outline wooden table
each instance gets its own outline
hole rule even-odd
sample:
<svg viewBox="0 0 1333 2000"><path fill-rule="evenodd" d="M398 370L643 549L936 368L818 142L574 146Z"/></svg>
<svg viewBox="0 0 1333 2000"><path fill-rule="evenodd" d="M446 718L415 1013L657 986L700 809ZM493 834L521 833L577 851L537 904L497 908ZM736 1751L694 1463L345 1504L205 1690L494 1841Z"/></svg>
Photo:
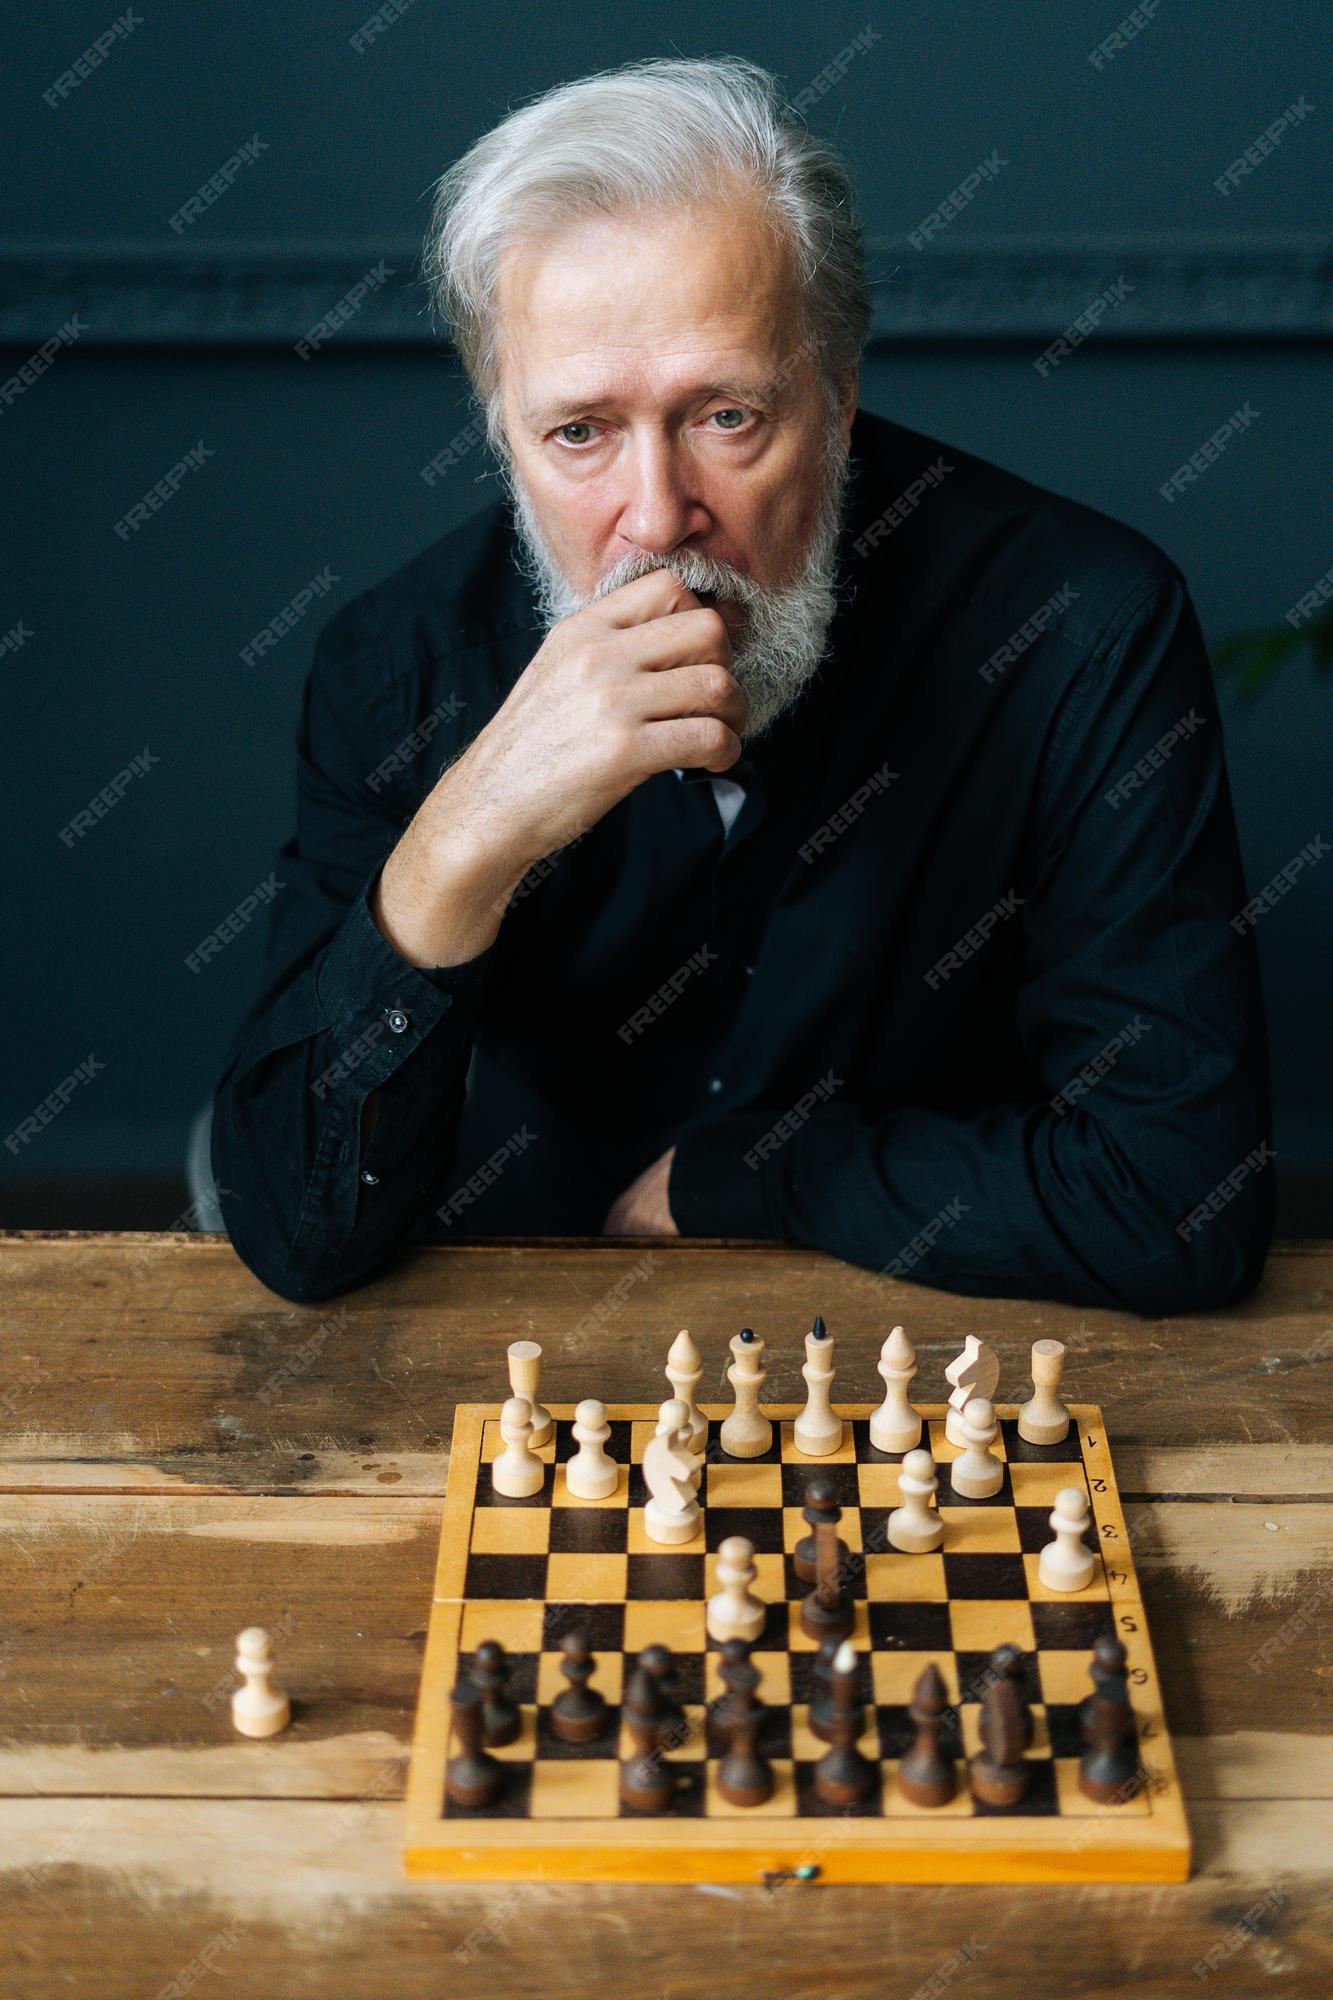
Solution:
<svg viewBox="0 0 1333 2000"><path fill-rule="evenodd" d="M871 1277L822 1255L776 1245L531 1242L424 1250L390 1279L328 1306L295 1307L264 1290L219 1237L24 1234L0 1237L3 1623L0 1627L0 1993L8 1996L313 1995L619 1995L969 1996L1293 1994L1333 1993L1333 1721L1331 1717L1333 1244L1284 1244L1252 1300L1215 1316L1157 1321L1027 1302L973 1300ZM504 1346L516 1336L541 1338L552 1399L649 1397L671 1334L688 1324L714 1367L742 1320L768 1337L773 1400L797 1399L801 1334L818 1308L838 1333L841 1389L869 1397L882 1334L900 1318L917 1344L923 1394L970 1329L993 1339L1016 1391L1033 1337L1054 1334L1068 1345L1067 1392L1104 1405L1189 1805L1197 1872L1183 1888L650 1888L409 1883L400 1871L401 1797L455 1403L502 1394ZM234 1634L253 1621L274 1631L295 1721L269 1744L236 1739L228 1715Z"/></svg>

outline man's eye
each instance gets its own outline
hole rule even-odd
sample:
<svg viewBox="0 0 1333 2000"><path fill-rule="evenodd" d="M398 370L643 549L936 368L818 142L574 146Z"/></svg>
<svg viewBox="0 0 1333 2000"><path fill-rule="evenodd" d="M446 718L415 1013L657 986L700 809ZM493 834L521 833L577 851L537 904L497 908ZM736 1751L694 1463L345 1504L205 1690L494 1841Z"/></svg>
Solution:
<svg viewBox="0 0 1333 2000"><path fill-rule="evenodd" d="M712 413L715 419L737 418L739 423L723 423L720 427L726 430L734 430L742 426L750 413L742 408L730 408Z"/></svg>
<svg viewBox="0 0 1333 2000"><path fill-rule="evenodd" d="M576 446L582 444L586 440L567 437L567 433L573 431L591 432L591 425L581 420L576 420L560 426L556 434L566 442Z"/></svg>

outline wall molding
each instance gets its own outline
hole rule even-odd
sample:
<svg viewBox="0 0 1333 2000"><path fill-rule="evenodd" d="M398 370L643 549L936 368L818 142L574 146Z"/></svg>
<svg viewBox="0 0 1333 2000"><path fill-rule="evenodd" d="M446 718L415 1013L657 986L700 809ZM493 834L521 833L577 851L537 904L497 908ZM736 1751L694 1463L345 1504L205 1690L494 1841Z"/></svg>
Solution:
<svg viewBox="0 0 1333 2000"><path fill-rule="evenodd" d="M881 239L868 245L874 308L871 348L927 339L1051 339L1068 327L1108 288L1124 280L1125 296L1101 315L1097 338L1123 341L1317 340L1333 332L1333 252L1325 239L1309 236L1230 238L1109 236L942 239L918 253L900 239ZM0 247L0 343L36 349L74 316L87 325L79 340L84 346L278 348L295 344L382 261L392 273L332 336L329 346L438 347L419 276L419 245L82 245L34 242Z"/></svg>

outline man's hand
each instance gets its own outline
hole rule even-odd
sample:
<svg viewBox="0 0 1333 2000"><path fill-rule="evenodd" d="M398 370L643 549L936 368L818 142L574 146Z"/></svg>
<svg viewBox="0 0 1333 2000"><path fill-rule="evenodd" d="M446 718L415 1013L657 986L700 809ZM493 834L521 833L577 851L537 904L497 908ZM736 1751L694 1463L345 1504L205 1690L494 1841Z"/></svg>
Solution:
<svg viewBox="0 0 1333 2000"><path fill-rule="evenodd" d="M602 1233L609 1235L679 1235L678 1230L671 1216L667 1196L668 1181L675 1150L673 1146L651 1166L643 1171L622 1193L612 1205L602 1226Z"/></svg>

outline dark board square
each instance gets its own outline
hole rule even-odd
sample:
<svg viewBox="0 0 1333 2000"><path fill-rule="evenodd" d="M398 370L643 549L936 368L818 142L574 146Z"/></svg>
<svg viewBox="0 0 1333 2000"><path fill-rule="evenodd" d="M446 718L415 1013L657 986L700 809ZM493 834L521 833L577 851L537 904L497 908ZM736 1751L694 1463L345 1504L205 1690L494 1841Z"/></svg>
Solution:
<svg viewBox="0 0 1333 2000"><path fill-rule="evenodd" d="M779 1707L769 1707L764 1714L761 1736L761 1742L764 1753L770 1758L790 1759L792 1752L792 1723L790 1706L783 1705Z"/></svg>
<svg viewBox="0 0 1333 2000"><path fill-rule="evenodd" d="M817 1692L821 1691L814 1671L818 1657L817 1653L801 1651L790 1654L789 1664L793 1703L808 1704ZM861 1652L858 1656L858 1695L863 1704L873 1700L873 1677L870 1654Z"/></svg>
<svg viewBox="0 0 1333 2000"><path fill-rule="evenodd" d="M863 1551L866 1555L892 1553L892 1545L889 1538L887 1525L890 1514L893 1510L886 1506L864 1506L860 1509Z"/></svg>
<svg viewBox="0 0 1333 2000"><path fill-rule="evenodd" d="M988 1651L960 1651L955 1656L960 1692L960 1699L964 1704L980 1702L986 1690L997 1677L991 1670L992 1653ZM1020 1690L1028 1704L1040 1700L1040 1690L1036 1683L1030 1655L1025 1660Z"/></svg>
<svg viewBox="0 0 1333 2000"><path fill-rule="evenodd" d="M848 1550L839 1565L838 1574L839 1587L852 1599L864 1598L866 1594L866 1575L864 1558L860 1551ZM784 1556L784 1594L788 1601L799 1602L809 1595L815 1585L797 1576L793 1554L787 1552Z"/></svg>
<svg viewBox="0 0 1333 2000"><path fill-rule="evenodd" d="M619 1465L628 1465L631 1452L631 1420L610 1420L609 1427L611 1435L604 1448L608 1456ZM579 1448L572 1435L572 1420L556 1420L555 1457L557 1463L566 1463L574 1456Z"/></svg>
<svg viewBox="0 0 1333 2000"><path fill-rule="evenodd" d="M622 1603L602 1603L588 1604L553 1600L545 1609L543 1624L543 1652L559 1652L561 1637L567 1632L580 1631L585 1634L594 1656L621 1651L623 1647L624 1607ZM592 1685L598 1685L595 1674Z"/></svg>
<svg viewBox="0 0 1333 2000"><path fill-rule="evenodd" d="M837 1818L876 1818L882 1816L881 1790L882 1774L877 1774L875 1783L867 1799L850 1806L837 1806L826 1804L817 1794L814 1783L815 1761L797 1760L794 1771L798 1815L802 1817Z"/></svg>
<svg viewBox="0 0 1333 2000"><path fill-rule="evenodd" d="M708 1512L705 1517L706 1545L710 1552L716 1552L724 1540L733 1535L742 1536L750 1541L756 1552L781 1553L783 1544L781 1511L776 1508L748 1507L718 1507Z"/></svg>
<svg viewBox="0 0 1333 2000"><path fill-rule="evenodd" d="M505 1654L509 1670L508 1688L512 1699L520 1703L534 1703L536 1698L539 1656L535 1653L520 1653L515 1652ZM465 1674L471 1669L473 1654L461 1654L459 1663L460 1673Z"/></svg>
<svg viewBox="0 0 1333 2000"><path fill-rule="evenodd" d="M1015 1508L1021 1548L1024 1552L1038 1554L1054 1539L1050 1525L1051 1508L1045 1507L1020 1506ZM1089 1549L1096 1553L1097 1539L1091 1518L1080 1540Z"/></svg>
<svg viewBox="0 0 1333 2000"><path fill-rule="evenodd" d="M550 1706L543 1705L538 1709L536 1731L536 1756L545 1761L568 1761L590 1759L610 1760L617 1757L620 1725L620 1710L618 1705L608 1704L605 1713L604 1726L600 1736L585 1743L568 1743L556 1735L552 1726Z"/></svg>
<svg viewBox="0 0 1333 2000"><path fill-rule="evenodd" d="M888 1758L901 1758L915 1742L916 1730L907 1704L878 1704L875 1713L881 1756ZM957 1708L951 1706L941 1713L940 1747L945 1758L956 1759L962 1756L961 1718Z"/></svg>
<svg viewBox="0 0 1333 2000"><path fill-rule="evenodd" d="M816 1461L808 1464L783 1464L781 1475L784 1506L804 1506L807 1487L817 1478L829 1482L833 1487L835 1500L840 1507L855 1508L860 1500L856 1466L847 1464L820 1465Z"/></svg>
<svg viewBox="0 0 1333 2000"><path fill-rule="evenodd" d="M854 1453L857 1463L886 1464L900 1464L905 1454L884 1452L870 1442L870 1419L854 1419L851 1423ZM927 1433L923 1422L921 1443L927 1442Z"/></svg>
<svg viewBox="0 0 1333 2000"><path fill-rule="evenodd" d="M946 1654L952 1653L952 1630L948 1604L923 1602L871 1602L866 1609L873 1649L884 1651L928 1652Z"/></svg>
<svg viewBox="0 0 1333 2000"><path fill-rule="evenodd" d="M683 1555L664 1552L651 1554L629 1554L627 1596L631 1599L700 1600L705 1594L705 1558L701 1555Z"/></svg>
<svg viewBox="0 0 1333 2000"><path fill-rule="evenodd" d="M628 1536L628 1513L624 1509L595 1507L576 1508L556 1507L551 1511L549 1547L554 1552L585 1553L604 1552L619 1553L626 1551Z"/></svg>
<svg viewBox="0 0 1333 2000"><path fill-rule="evenodd" d="M1016 1419L1001 1419L1001 1429L1008 1460L1015 1463L1064 1462L1082 1463L1083 1453L1078 1428L1072 1422L1066 1438L1059 1444L1048 1446L1030 1444L1019 1436Z"/></svg>
<svg viewBox="0 0 1333 2000"><path fill-rule="evenodd" d="M518 1508L531 1508L550 1507L554 1476L553 1464L544 1464L542 1488L532 1495L521 1498L512 1498L496 1493L492 1484L490 1464L479 1466L474 1502L479 1507Z"/></svg>
<svg viewBox="0 0 1333 2000"><path fill-rule="evenodd" d="M541 1599L545 1593L547 1557L541 1553L489 1554L472 1553L468 1556L463 1594L469 1599Z"/></svg>
<svg viewBox="0 0 1333 2000"><path fill-rule="evenodd" d="M704 1816L705 1798L705 1764L699 1760L670 1760L669 1767L678 1779L677 1789L669 1806L661 1813L645 1813L621 1804L619 1810L620 1817L632 1820L666 1818L700 1818Z"/></svg>
<svg viewBox="0 0 1333 2000"><path fill-rule="evenodd" d="M982 1553L948 1554L947 1549L943 1557L948 1595L953 1599L1027 1599L1026 1573L1021 1555Z"/></svg>
<svg viewBox="0 0 1333 2000"><path fill-rule="evenodd" d="M1031 1817L1054 1816L1058 1811L1054 1762L1049 1758L1029 1758L1026 1763L1029 1774L1028 1788L1023 1798L1011 1805L991 1805L973 1797L973 1809L975 1817Z"/></svg>
<svg viewBox="0 0 1333 2000"><path fill-rule="evenodd" d="M1099 1638L1115 1631L1111 1604L1090 1602L1070 1603L1033 1602L1031 1606L1035 1638L1039 1650L1088 1651L1090 1666L1092 1650Z"/></svg>
<svg viewBox="0 0 1333 2000"><path fill-rule="evenodd" d="M527 1762L501 1760L504 1779L500 1795L492 1804L480 1807L463 1807L445 1798L443 1812L448 1820L491 1820L528 1818L529 1812L533 1765Z"/></svg>
<svg viewBox="0 0 1333 2000"><path fill-rule="evenodd" d="M759 1639L754 1642L752 1650L781 1652L787 1649L789 1638L788 1609L785 1601L767 1604L765 1624ZM721 1643L709 1636L706 1641L707 1650L713 1652L721 1651ZM762 1686L759 1691L762 1699L763 1693Z"/></svg>
<svg viewBox="0 0 1333 2000"><path fill-rule="evenodd" d="M1082 1737L1079 1704L1046 1704L1045 1712L1052 1756L1057 1757L1081 1756L1084 1746Z"/></svg>
<svg viewBox="0 0 1333 2000"><path fill-rule="evenodd" d="M667 1690L671 1699L678 1703L703 1704L705 1696L705 1662L703 1653L682 1651L673 1654L673 1669L667 1683Z"/></svg>

